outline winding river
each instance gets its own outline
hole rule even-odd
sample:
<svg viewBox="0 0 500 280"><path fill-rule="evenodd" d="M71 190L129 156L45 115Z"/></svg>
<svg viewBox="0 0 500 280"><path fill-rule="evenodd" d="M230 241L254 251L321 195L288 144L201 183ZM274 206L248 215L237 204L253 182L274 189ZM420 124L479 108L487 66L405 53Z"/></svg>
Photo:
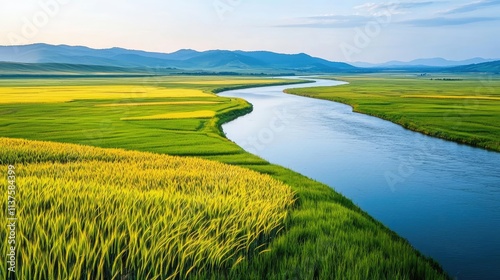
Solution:
<svg viewBox="0 0 500 280"><path fill-rule="evenodd" d="M352 112L352 107L343 104L286 94L282 90L293 87L334 86L344 82L314 79L314 84L252 88L222 92L221 96L242 98L253 104L255 111L222 126L227 137L248 151L269 161L289 168L330 186L350 199L364 210L406 239L423 254L433 257L456 279L500 279L500 154L427 136L407 130L398 125L373 117Z"/></svg>

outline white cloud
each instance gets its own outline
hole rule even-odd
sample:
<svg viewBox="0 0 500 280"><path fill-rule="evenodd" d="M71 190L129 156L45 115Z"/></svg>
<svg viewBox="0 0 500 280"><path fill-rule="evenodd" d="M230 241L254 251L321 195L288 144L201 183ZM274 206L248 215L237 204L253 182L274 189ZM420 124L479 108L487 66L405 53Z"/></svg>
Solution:
<svg viewBox="0 0 500 280"><path fill-rule="evenodd" d="M477 1L462 5L459 6L448 10L442 13L443 14L457 14L470 12L482 9L489 7L500 5L500 1L498 0L480 0L482 1Z"/></svg>
<svg viewBox="0 0 500 280"><path fill-rule="evenodd" d="M476 23L484 22L499 21L500 18L490 17L471 17L457 18L437 17L433 17L435 18L417 19L400 22L402 23L411 25L417 27L436 27L449 26L466 25Z"/></svg>
<svg viewBox="0 0 500 280"><path fill-rule="evenodd" d="M370 2L360 5L354 7L355 10L362 12L366 12L370 14L375 14L383 13L389 11L393 14L404 14L409 10L423 7L432 5L436 3L435 1L412 1L410 2L388 2L376 4L377 3Z"/></svg>

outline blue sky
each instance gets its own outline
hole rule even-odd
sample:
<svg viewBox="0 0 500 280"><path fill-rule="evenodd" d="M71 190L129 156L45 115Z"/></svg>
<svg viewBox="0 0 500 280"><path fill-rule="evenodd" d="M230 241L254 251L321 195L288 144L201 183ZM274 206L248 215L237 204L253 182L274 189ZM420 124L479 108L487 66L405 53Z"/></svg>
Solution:
<svg viewBox="0 0 500 280"><path fill-rule="evenodd" d="M473 57L500 58L500 0L387 1L277 0L273 1L255 0L28 0L0 0L2 8L0 12L0 44L5 45L43 42L53 44L84 45L96 48L120 47L163 52L171 52L184 48L200 50L216 49L267 50L286 53L305 53L336 61L382 62L392 60L410 60L418 58L439 57L455 60L467 59Z"/></svg>

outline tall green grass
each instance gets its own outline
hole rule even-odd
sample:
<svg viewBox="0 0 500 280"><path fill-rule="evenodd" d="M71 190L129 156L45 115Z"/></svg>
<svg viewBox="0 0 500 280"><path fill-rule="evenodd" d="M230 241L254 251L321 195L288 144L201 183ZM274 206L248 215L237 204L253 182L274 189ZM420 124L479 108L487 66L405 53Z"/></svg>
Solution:
<svg viewBox="0 0 500 280"><path fill-rule="evenodd" d="M16 276L21 279L118 279L125 277L132 279L164 279L183 278L220 269L230 270L240 262L254 254L264 253L268 243L282 227L295 198L290 188L279 181L247 169L195 158L183 158L145 153L103 149L74 145L0 138L0 163L14 165L16 170L18 211L17 245L18 255ZM7 227L0 227L0 236L4 241L7 235ZM1 242L1 252L7 252L8 243ZM7 269L2 261L2 272ZM6 200L7 191L1 197Z"/></svg>

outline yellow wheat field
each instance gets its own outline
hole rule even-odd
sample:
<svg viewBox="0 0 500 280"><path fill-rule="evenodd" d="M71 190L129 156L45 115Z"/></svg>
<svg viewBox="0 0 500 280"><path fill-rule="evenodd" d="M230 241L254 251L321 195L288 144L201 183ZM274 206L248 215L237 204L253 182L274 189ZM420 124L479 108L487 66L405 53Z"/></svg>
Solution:
<svg viewBox="0 0 500 280"><path fill-rule="evenodd" d="M143 120L157 120L178 119L201 118L210 118L214 117L216 113L214 111L208 110L198 110L200 111L183 112L169 113L153 115L149 116L133 117L122 118L120 119L124 121Z"/></svg>
<svg viewBox="0 0 500 280"><path fill-rule="evenodd" d="M149 106L170 105L198 105L215 104L219 104L223 102L211 101L173 101L171 102L153 102L131 103L122 103L104 104L96 105L96 107L113 107L132 106Z"/></svg>
<svg viewBox="0 0 500 280"><path fill-rule="evenodd" d="M149 153L97 148L68 144L0 138L0 162L6 175L7 165L15 165L17 188L16 196L18 225L16 241L18 264L16 275L21 279L181 279L199 272L216 269L230 269L250 256L264 251L267 243L280 229L294 200L294 195L288 186L268 176L238 167L195 158L183 158ZM7 228L3 226L0 230L0 239L6 240ZM7 242L1 242L1 252L7 252ZM1 262L0 271L6 271L6 262ZM2 192L2 200L7 201L7 192ZM2 179L2 189L6 190L6 181Z"/></svg>
<svg viewBox="0 0 500 280"><path fill-rule="evenodd" d="M0 87L0 104L11 103L43 103L66 102L77 100L100 99L115 99L117 100L129 98L154 98L195 97L216 97L215 95L196 89L189 89L167 88L148 86L139 86L135 88L125 85L116 85L110 86L103 85L99 86L51 86L29 87Z"/></svg>

